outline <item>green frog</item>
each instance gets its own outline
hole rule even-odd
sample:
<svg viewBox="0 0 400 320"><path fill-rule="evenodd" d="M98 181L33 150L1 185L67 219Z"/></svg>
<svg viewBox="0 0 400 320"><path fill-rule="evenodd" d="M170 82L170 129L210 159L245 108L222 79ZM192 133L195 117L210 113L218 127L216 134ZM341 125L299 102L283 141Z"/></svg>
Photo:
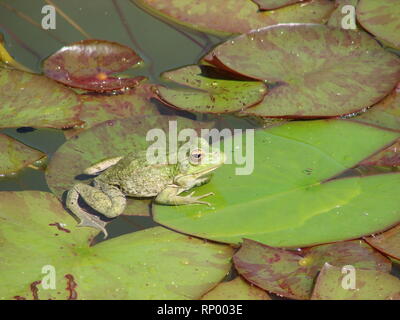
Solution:
<svg viewBox="0 0 400 320"><path fill-rule="evenodd" d="M217 148L210 146L205 138L195 138L187 153L176 157L176 163L157 163L153 164L149 162L145 151L138 153L130 153L123 157L117 157L104 160L86 169L84 173L90 175L97 175L93 181L93 186L81 183L74 185L67 195L66 205L81 221L79 226L87 226L94 227L102 231L107 238L105 223L97 217L90 214L81 208L78 202L80 196L87 205L108 218L113 218L122 214L127 204L126 197L146 198L153 197L156 203L167 205L203 204L208 205L211 203L200 200L213 194L213 192L194 197L194 192L182 197L180 194L193 188L204 184L210 181L212 173L225 162L225 154Z"/></svg>

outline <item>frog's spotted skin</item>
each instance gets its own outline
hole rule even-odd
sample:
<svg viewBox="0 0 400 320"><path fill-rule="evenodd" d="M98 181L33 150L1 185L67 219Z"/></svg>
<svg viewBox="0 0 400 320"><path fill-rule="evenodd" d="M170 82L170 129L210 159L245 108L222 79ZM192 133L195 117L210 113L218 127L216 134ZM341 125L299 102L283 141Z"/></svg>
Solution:
<svg viewBox="0 0 400 320"><path fill-rule="evenodd" d="M88 174L100 174L93 180L93 186L80 183L75 185L68 193L66 205L81 221L80 225L96 227L107 235L104 225L80 207L78 203L79 195L92 208L109 218L114 218L123 213L126 205L126 196L133 197L154 197L157 203L168 205L201 204L211 204L200 200L213 194L211 193L199 196L193 196L194 192L187 196L180 196L181 193L190 189L208 182L211 178L211 173L225 162L225 155L218 149L212 148L204 138L196 138L193 143L188 154L180 158L177 163L151 164L147 161L146 152L128 154L124 157L119 157L107 159L88 168L84 172Z"/></svg>

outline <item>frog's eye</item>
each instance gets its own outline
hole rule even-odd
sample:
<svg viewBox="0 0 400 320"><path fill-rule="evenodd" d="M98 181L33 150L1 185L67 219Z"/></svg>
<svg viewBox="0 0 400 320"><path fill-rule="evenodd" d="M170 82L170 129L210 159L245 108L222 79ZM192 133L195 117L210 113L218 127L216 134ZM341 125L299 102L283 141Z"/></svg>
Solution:
<svg viewBox="0 0 400 320"><path fill-rule="evenodd" d="M193 150L190 155L190 162L193 164L199 164L204 156L204 152L202 150L198 149L194 150Z"/></svg>

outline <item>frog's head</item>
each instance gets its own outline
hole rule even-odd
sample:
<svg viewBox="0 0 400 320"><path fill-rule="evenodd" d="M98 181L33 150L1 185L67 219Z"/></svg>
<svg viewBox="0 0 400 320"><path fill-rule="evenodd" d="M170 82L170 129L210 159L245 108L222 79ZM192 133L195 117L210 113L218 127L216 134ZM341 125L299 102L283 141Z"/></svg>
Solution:
<svg viewBox="0 0 400 320"><path fill-rule="evenodd" d="M180 173L187 175L194 175L197 177L202 177L207 175L218 168L224 163L226 158L224 153L218 148L210 146L207 140L203 138L195 138L192 144L188 153L180 162Z"/></svg>

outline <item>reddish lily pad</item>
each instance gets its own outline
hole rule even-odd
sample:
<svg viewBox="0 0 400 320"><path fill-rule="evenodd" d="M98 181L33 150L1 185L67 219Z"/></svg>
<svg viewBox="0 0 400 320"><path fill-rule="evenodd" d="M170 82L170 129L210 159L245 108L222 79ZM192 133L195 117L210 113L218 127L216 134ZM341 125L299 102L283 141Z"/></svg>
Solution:
<svg viewBox="0 0 400 320"><path fill-rule="evenodd" d="M394 91L385 98L362 114L354 118L355 122L356 121L373 124L381 127L388 128L396 130L400 130L400 82Z"/></svg>
<svg viewBox="0 0 400 320"><path fill-rule="evenodd" d="M251 284L239 276L233 280L225 282L219 284L209 292L203 296L201 300L271 300L268 294L263 290Z"/></svg>
<svg viewBox="0 0 400 320"><path fill-rule="evenodd" d="M0 68L0 128L23 127L69 128L84 123L78 118L82 107L77 96L73 91L54 81L43 76L33 74L17 70L7 69Z"/></svg>
<svg viewBox="0 0 400 320"><path fill-rule="evenodd" d="M400 140L398 140L392 145L369 158L361 162L360 165L367 166L380 166L395 167L400 166Z"/></svg>
<svg viewBox="0 0 400 320"><path fill-rule="evenodd" d="M316 276L326 262L341 268L347 265L352 265L357 269L361 268L377 270L384 272L390 272L391 268L391 262L362 241L357 241L341 242L313 247L303 250L299 252L270 247L251 240L245 239L241 248L234 256L234 263L237 271L246 279L252 283L270 292L286 297L296 299L309 299L312 293L313 283Z"/></svg>
<svg viewBox="0 0 400 320"><path fill-rule="evenodd" d="M107 91L137 86L144 77L130 78L112 77L111 74L117 73L140 64L143 60L131 49L118 43L101 40L83 40L64 47L46 59L43 64L44 73L49 77L53 79L69 86L94 91Z"/></svg>
<svg viewBox="0 0 400 320"><path fill-rule="evenodd" d="M125 90L122 94L114 95L103 94L85 95L81 95L79 96L82 102L82 111L79 119L86 121L82 128L73 128L64 132L66 137L69 138L100 123L109 120L140 117L145 115L150 116L158 115L159 113L155 105L150 102L150 94L148 85L142 85L129 90Z"/></svg>
<svg viewBox="0 0 400 320"><path fill-rule="evenodd" d="M339 268L326 264L321 271L317 279L311 299L316 300L400 300L400 280L390 274L374 270L356 270L356 287L353 289L342 286L342 282L347 274L343 274L341 268Z"/></svg>
<svg viewBox="0 0 400 320"><path fill-rule="evenodd" d="M255 3L249 0L240 1L234 0L205 0L201 1L193 0L166 0L162 1L144 0L140 0L135 2L145 10L155 15L193 29L218 35L227 35L245 33L251 30L281 23L322 23L326 22L330 14L334 9L334 2L327 0L315 0L304 3L296 4L272 11L259 12L258 7Z"/></svg>
<svg viewBox="0 0 400 320"><path fill-rule="evenodd" d="M391 257L395 259L400 260L400 225L397 226L383 233L364 238L368 243L376 249Z"/></svg>
<svg viewBox="0 0 400 320"><path fill-rule="evenodd" d="M78 300L185 299L198 299L221 281L231 268L232 247L209 243L158 227L128 234L92 245L92 240L95 235L94 229L76 227L76 221L68 214L55 196L50 193L33 191L0 192L0 271L1 275L0 299L67 300Z"/></svg>
<svg viewBox="0 0 400 320"><path fill-rule="evenodd" d="M60 147L52 157L46 172L46 176L47 182L52 192L60 199L62 199L63 194L70 189L75 183L82 182L82 178L89 183L91 176L83 176L84 169L104 159L126 155L126 154L135 150L141 151L148 147L150 143L146 141L146 135L149 130L157 128L163 130L168 136L169 128L169 121L177 121L177 129L211 127L213 123L204 123L187 119L170 116L161 116L144 117L119 120L111 120L95 126L70 139ZM150 200L141 200L129 198L127 207L123 215L150 215L149 206ZM175 130L171 126L172 133Z"/></svg>
<svg viewBox="0 0 400 320"><path fill-rule="evenodd" d="M357 19L364 28L386 44L397 49L400 49L400 18L399 20L400 12L400 2L396 0L387 0L383 1L369 0L360 0L357 9Z"/></svg>
<svg viewBox="0 0 400 320"><path fill-rule="evenodd" d="M266 117L306 118L329 117L348 114L359 111L372 105L387 95L395 86L400 78L400 59L382 48L378 43L365 32L339 29L322 25L300 24L288 24L269 27L242 35L215 48L212 54L213 59L209 62L242 75L260 80L264 80L274 85L262 103L243 111L242 114Z"/></svg>
<svg viewBox="0 0 400 320"><path fill-rule="evenodd" d="M276 9L290 5L300 2L306 1L304 0L251 0L254 2L258 5L260 10L271 10Z"/></svg>
<svg viewBox="0 0 400 320"><path fill-rule="evenodd" d="M245 109L262 101L267 91L266 87L262 82L256 81L250 81L230 80L208 77L202 74L203 70L208 68L194 65L163 73L163 78L188 87L199 90L176 89L168 88L161 86L157 86L157 96L163 102L171 106L184 110L202 113L230 113Z"/></svg>
<svg viewBox="0 0 400 320"><path fill-rule="evenodd" d="M0 177L5 175L14 173L30 165L39 160L43 159L47 155L42 152L34 149L6 135L0 133Z"/></svg>

